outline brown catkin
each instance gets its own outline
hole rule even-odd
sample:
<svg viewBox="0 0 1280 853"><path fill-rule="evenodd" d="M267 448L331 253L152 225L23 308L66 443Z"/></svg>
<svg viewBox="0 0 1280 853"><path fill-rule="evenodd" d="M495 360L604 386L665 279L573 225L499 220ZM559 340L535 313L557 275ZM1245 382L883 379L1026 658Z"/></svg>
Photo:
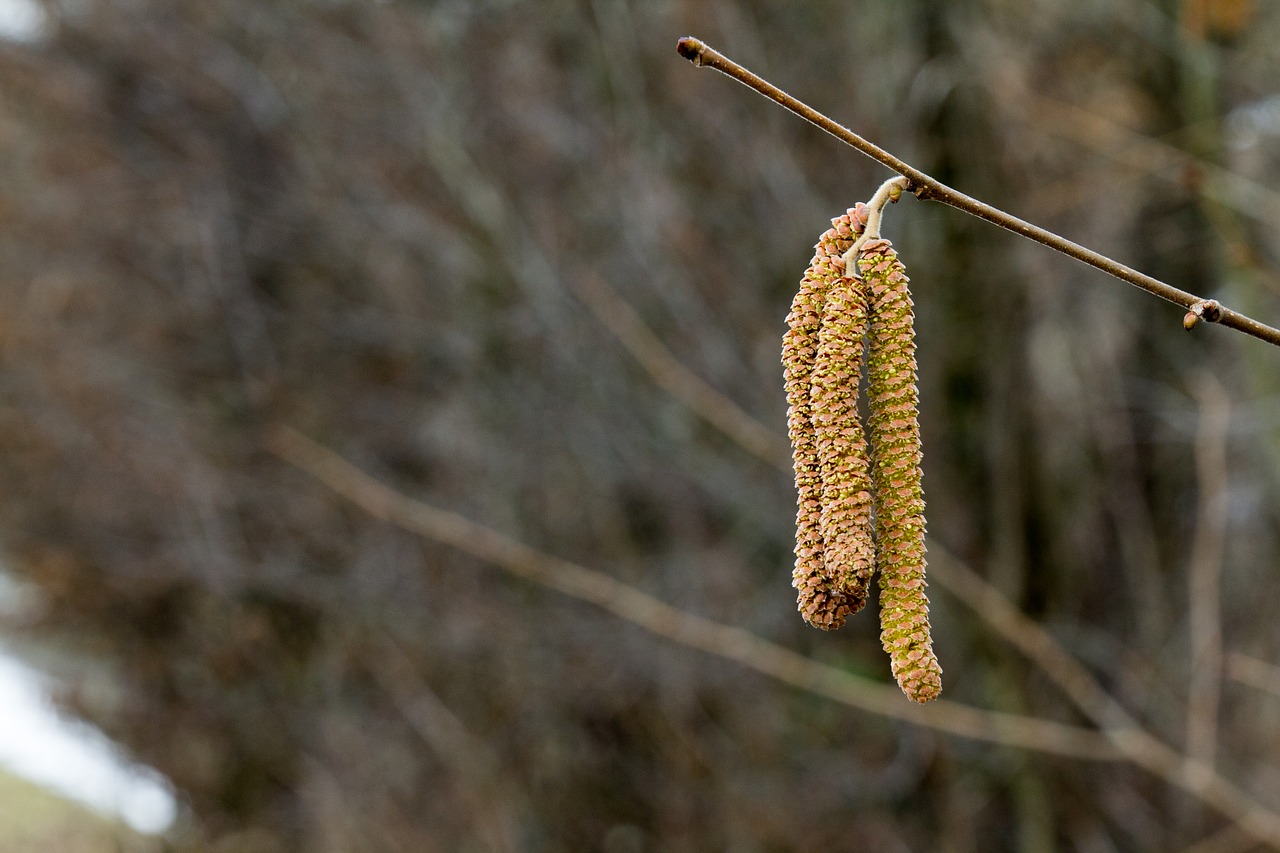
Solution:
<svg viewBox="0 0 1280 853"><path fill-rule="evenodd" d="M881 640L890 657L893 674L907 697L921 703L935 698L941 693L941 669L933 652L925 590L925 545L917 382L912 307L905 270L888 240L872 239L862 247L858 263L867 291L869 320L867 365L869 409L868 423L873 456L872 477L876 538L876 567L880 574Z"/></svg>
<svg viewBox="0 0 1280 853"><path fill-rule="evenodd" d="M874 568L871 489L866 440L858 412L857 400L867 322L867 304L862 282L844 276L833 285L827 295L811 384L810 402L822 489L820 520L826 576L845 593L850 611L855 613L866 601L868 584Z"/></svg>
<svg viewBox="0 0 1280 853"><path fill-rule="evenodd" d="M821 525L822 486L820 466L815 440L810 400L811 383L824 304L831 286L844 277L843 253L848 250L866 223L866 208L861 205L832 220L832 227L820 237L812 260L803 277L787 318L788 330L784 335L782 354L788 410L788 430L792 445L797 499L797 527L793 584L798 591L798 607L808 624L827 630L839 628L856 603L826 570Z"/></svg>

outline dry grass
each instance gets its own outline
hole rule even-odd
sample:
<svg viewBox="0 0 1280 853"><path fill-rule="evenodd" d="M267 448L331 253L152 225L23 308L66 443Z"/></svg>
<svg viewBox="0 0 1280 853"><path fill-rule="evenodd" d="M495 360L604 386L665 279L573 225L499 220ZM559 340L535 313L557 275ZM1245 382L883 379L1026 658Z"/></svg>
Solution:
<svg viewBox="0 0 1280 853"><path fill-rule="evenodd" d="M108 818L16 776L0 771L0 849L8 853L152 853L161 849L159 840L141 836L122 823Z"/></svg>

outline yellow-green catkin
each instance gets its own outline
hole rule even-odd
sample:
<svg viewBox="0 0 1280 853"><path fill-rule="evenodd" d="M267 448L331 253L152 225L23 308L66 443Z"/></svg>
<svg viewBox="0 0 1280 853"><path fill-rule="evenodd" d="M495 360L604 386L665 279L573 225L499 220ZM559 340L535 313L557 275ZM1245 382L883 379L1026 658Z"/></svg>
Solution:
<svg viewBox="0 0 1280 853"><path fill-rule="evenodd" d="M832 227L820 237L812 260L803 277L787 318L788 330L784 336L782 354L788 410L788 430L792 445L797 499L797 527L793 584L798 592L798 607L808 624L827 630L840 628L857 603L826 570L821 523L823 488L811 407L811 385L824 306L828 292L845 274L842 256L860 234L866 222L865 206L860 206L832 220Z"/></svg>
<svg viewBox="0 0 1280 853"><path fill-rule="evenodd" d="M889 655L894 676L905 694L914 701L925 703L941 693L941 670L932 648L925 583L924 509L921 469L921 446L918 419L918 396L912 307L905 270L888 240L874 238L862 247L858 262L867 292L869 321L867 366L869 409L868 424L873 457L871 474L875 507L876 567L880 574L881 640Z"/></svg>
<svg viewBox="0 0 1280 853"><path fill-rule="evenodd" d="M820 520L826 576L845 593L850 612L857 612L866 601L868 584L874 569L871 487L866 440L858 412L858 393L867 324L867 303L862 281L843 276L828 290L811 384L810 402L822 489Z"/></svg>

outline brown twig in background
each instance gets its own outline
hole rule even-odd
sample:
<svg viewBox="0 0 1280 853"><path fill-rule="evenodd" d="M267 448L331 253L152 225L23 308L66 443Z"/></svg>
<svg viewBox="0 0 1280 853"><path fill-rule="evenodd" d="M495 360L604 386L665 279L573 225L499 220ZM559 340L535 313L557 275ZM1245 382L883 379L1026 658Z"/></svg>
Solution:
<svg viewBox="0 0 1280 853"><path fill-rule="evenodd" d="M1257 848L1256 840L1249 834L1243 831L1236 824L1230 824L1184 849L1179 853L1249 853Z"/></svg>
<svg viewBox="0 0 1280 853"><path fill-rule="evenodd" d="M1227 656L1226 665L1226 676L1232 680L1280 697L1280 667L1262 660L1234 651Z"/></svg>
<svg viewBox="0 0 1280 853"><path fill-rule="evenodd" d="M520 829L532 813L526 796L515 788L514 780L504 773L501 761L484 739L472 734L465 724L441 699L419 673L413 662L393 637L383 636L377 655L365 663L370 675L391 700L410 728L428 745L456 779L463 799L473 814L476 842L495 853L520 850Z"/></svg>
<svg viewBox="0 0 1280 853"><path fill-rule="evenodd" d="M1184 183L1189 170L1204 177L1199 184L1208 198L1268 225L1280 219L1280 192L1206 159L1198 157L1168 142L1142 134L1082 106L1058 100L1006 81L1010 97L1015 97L1027 107L1022 113L1032 117L1051 133L1070 139L1132 170L1176 183Z"/></svg>
<svg viewBox="0 0 1280 853"><path fill-rule="evenodd" d="M1116 760L1121 755L1105 735L1079 727L938 700L926 706L905 702L895 686L879 683L815 661L744 630L686 612L600 573L536 550L459 515L419 502L381 483L340 456L289 427L278 427L267 437L271 450L375 517L457 549L518 576L595 605L663 638L724 658L786 684L862 710L963 737L1087 760Z"/></svg>
<svg viewBox="0 0 1280 853"><path fill-rule="evenodd" d="M762 94L909 180L912 192L919 198L936 200L1061 252L1188 310L1205 300L1131 268L1110 258L949 187L866 140L714 50L696 38L686 37L679 40L677 48L681 55L696 65L712 67ZM1280 330L1224 307L1216 317L1205 315L1203 319L1237 330L1276 346L1280 346Z"/></svg>
<svg viewBox="0 0 1280 853"><path fill-rule="evenodd" d="M569 279L572 290L635 359L657 384L747 451L782 470L790 471L791 460L789 447L777 435L681 363L660 340L630 305L620 298L614 290L595 273L583 270Z"/></svg>
<svg viewBox="0 0 1280 853"><path fill-rule="evenodd" d="M1222 635L1220 621L1220 580L1227 521L1227 442L1230 416L1229 399L1220 382L1207 370L1199 376L1196 384L1200 406L1200 422L1194 454L1199 490L1198 517L1190 555L1189 586L1190 675L1187 716L1186 752L1192 758L1213 766L1215 761L1218 725L1218 712L1222 665Z"/></svg>
<svg viewBox="0 0 1280 853"><path fill-rule="evenodd" d="M271 450L376 517L462 551L526 579L596 605L659 636L735 662L781 682L830 698L849 706L963 737L1083 759L1114 760L1121 757L1195 796L1259 840L1280 848L1280 816L1260 806L1244 791L1205 765L1173 750L1144 731L1094 679L1042 629L974 573L951 559L935 560L935 566L946 564L947 587L984 615L986 621L1055 680L1087 716L1105 728L1100 733L1050 721L981 709L941 699L926 705L904 703L896 689L814 661L742 629L722 624L681 610L596 571L538 551L461 516L415 500L383 484L332 451L283 425L267 437Z"/></svg>

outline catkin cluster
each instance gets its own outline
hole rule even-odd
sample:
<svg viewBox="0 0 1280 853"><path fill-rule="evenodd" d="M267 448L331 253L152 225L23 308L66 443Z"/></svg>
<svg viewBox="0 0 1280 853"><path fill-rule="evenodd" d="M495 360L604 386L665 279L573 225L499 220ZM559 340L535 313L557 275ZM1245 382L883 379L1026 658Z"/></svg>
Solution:
<svg viewBox="0 0 1280 853"><path fill-rule="evenodd" d="M793 302L782 350L798 503L794 579L801 614L813 626L833 631L865 604L871 577L879 573L882 642L890 657L893 674L906 695L919 703L939 696L942 672L932 649L925 586L924 524L913 315L905 271L890 242L871 235L858 251L858 271L846 270L843 258L867 225L868 208L861 204L833 221L833 227L822 235ZM863 429L857 401L864 360L867 374L867 431Z"/></svg>

